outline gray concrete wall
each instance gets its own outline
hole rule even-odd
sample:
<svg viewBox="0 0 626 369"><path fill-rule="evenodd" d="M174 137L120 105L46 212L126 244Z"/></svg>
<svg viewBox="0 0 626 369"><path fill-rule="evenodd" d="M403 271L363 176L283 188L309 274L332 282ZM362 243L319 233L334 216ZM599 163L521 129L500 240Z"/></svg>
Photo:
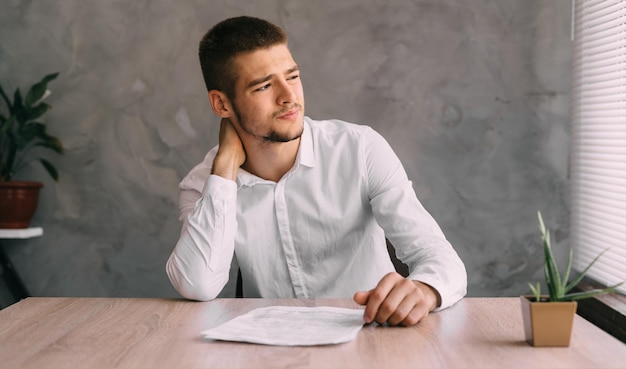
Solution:
<svg viewBox="0 0 626 369"><path fill-rule="evenodd" d="M470 296L512 296L527 292L527 282L542 277L542 256L535 212L540 209L554 232L557 249L568 245L568 166L570 66L570 0L512 0L420 1L345 0L339 1L238 0L58 1L5 0L0 3L0 83L7 89L28 85L50 72L59 71L61 76L51 84L53 110L45 117L51 133L62 139L67 154L51 157L60 170L61 182L54 183L35 164L19 177L43 181L45 186L34 224L45 227L45 236L34 240L8 242L8 250L26 284L36 296L176 296L164 272L164 264L178 237L177 182L217 142L218 120L210 111L197 60L197 42L208 28L225 17L247 14L266 18L284 27L289 33L291 50L302 70L308 114L314 118L337 118L372 126L388 139L405 165L420 199L436 218L467 265Z"/></svg>

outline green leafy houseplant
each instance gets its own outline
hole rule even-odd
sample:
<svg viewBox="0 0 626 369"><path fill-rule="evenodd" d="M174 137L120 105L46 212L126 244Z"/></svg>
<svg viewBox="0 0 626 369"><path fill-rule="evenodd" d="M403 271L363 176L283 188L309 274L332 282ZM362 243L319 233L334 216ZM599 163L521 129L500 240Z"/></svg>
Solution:
<svg viewBox="0 0 626 369"><path fill-rule="evenodd" d="M613 292L624 282L601 289L597 289L579 292L570 292L584 277L588 271L604 253L606 250L599 254L573 281L569 282L573 256L573 251L571 248L567 264L563 277L560 274L552 252L550 240L550 232L545 226L540 212L538 212L538 217L542 238L545 257L544 265L545 281L547 285L549 294L547 300L548 302L573 301L589 298L599 295ZM529 284L531 290L534 297L534 302L547 301L541 297L541 286L538 281L535 285Z"/></svg>
<svg viewBox="0 0 626 369"><path fill-rule="evenodd" d="M42 101L46 96L48 83L58 77L58 72L44 76L42 80L34 84L23 97L18 87L15 91L12 102L0 85L0 95L6 107L6 112L0 109L0 181L10 181L17 172L34 159L28 154L36 147L42 147L63 154L63 147L59 139L48 134L45 125L37 120L45 114L52 106ZM58 171L50 162L43 158L39 158L39 162L54 180L58 181Z"/></svg>

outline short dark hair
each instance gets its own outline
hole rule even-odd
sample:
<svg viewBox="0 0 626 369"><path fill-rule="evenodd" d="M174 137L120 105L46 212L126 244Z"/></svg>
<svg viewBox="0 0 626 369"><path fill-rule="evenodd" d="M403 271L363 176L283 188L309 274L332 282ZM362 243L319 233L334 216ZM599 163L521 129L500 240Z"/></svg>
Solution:
<svg viewBox="0 0 626 369"><path fill-rule="evenodd" d="M268 48L275 45L287 43L287 36L283 29L265 20L247 16L241 16L224 20L217 24L206 33L199 44L199 57L202 71L207 90L218 90L224 92L229 98L234 99L235 84L238 77L233 67L233 59L239 54L253 51L263 48Z"/></svg>

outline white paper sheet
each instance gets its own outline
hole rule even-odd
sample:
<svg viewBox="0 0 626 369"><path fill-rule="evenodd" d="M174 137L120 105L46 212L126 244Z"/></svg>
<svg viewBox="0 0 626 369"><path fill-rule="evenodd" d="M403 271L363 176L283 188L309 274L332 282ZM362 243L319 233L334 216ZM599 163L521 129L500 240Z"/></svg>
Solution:
<svg viewBox="0 0 626 369"><path fill-rule="evenodd" d="M272 306L252 310L216 327L200 332L208 339L245 342L270 345L287 346L306 346L336 344L346 342L355 338L363 325L363 310L321 306L316 307Z"/></svg>

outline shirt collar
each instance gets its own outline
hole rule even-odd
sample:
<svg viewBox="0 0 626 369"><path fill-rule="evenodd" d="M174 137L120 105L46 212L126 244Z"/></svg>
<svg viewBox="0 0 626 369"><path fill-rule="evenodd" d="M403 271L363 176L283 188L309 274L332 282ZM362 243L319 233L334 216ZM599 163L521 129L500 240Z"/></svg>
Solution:
<svg viewBox="0 0 626 369"><path fill-rule="evenodd" d="M302 135L298 154L298 158L296 160L297 164L309 167L315 167L315 155L314 150L313 139L310 126L311 122L308 117L304 117L303 122L303 131Z"/></svg>
<svg viewBox="0 0 626 369"><path fill-rule="evenodd" d="M315 157L313 141L310 124L310 118L305 116L303 120L303 132L301 136L298 152L294 166L291 171L296 170L300 165L308 167L315 167ZM239 167L237 175L237 184L239 189L243 186L251 187L257 184L266 183L274 183L271 181L267 181L252 174Z"/></svg>

